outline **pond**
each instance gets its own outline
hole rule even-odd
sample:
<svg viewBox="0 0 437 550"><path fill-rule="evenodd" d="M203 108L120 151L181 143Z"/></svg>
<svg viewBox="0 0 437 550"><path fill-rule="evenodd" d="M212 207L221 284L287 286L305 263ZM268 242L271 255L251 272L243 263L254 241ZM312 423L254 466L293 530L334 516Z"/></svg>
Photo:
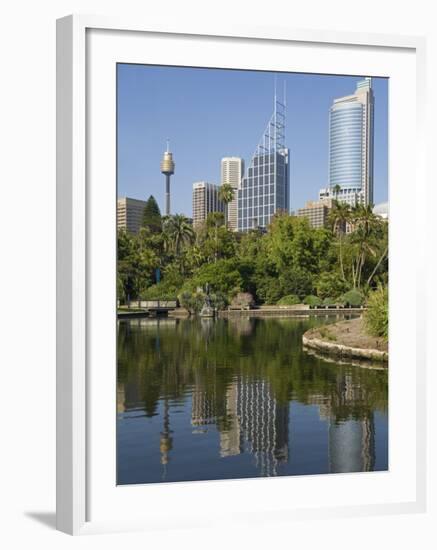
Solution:
<svg viewBox="0 0 437 550"><path fill-rule="evenodd" d="M117 484L129 484L183 481L388 470L388 371L384 368L362 367L311 354L302 348L302 333L322 323L335 322L335 317L295 317L263 318L241 315L225 319L178 319L166 318L119 320L118 325L117 423Z"/></svg>

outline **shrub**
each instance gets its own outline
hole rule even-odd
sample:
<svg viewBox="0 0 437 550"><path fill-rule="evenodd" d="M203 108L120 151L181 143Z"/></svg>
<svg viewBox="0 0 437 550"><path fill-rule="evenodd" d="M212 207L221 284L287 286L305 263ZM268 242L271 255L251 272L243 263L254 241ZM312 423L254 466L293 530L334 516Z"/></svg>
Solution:
<svg viewBox="0 0 437 550"><path fill-rule="evenodd" d="M346 291L347 291L347 287L345 282L341 280L339 273L333 272L325 272L320 275L316 282L316 287L317 295L323 299L333 296L339 296Z"/></svg>
<svg viewBox="0 0 437 550"><path fill-rule="evenodd" d="M201 310L205 302L205 294L198 292L192 293L187 291L183 291L178 297L181 306L188 310L191 313L199 313Z"/></svg>
<svg viewBox="0 0 437 550"><path fill-rule="evenodd" d="M380 285L376 290L370 293L367 303L367 310L364 316L364 320L367 331L374 336L383 337L386 341L388 338L388 292L387 287Z"/></svg>
<svg viewBox="0 0 437 550"><path fill-rule="evenodd" d="M175 300L177 295L177 290L174 286L161 282L163 283L158 283L151 286L141 293L141 299L146 300Z"/></svg>
<svg viewBox="0 0 437 550"><path fill-rule="evenodd" d="M339 303L339 299L330 297L326 297L323 301L323 305L328 306L334 306L338 304Z"/></svg>
<svg viewBox="0 0 437 550"><path fill-rule="evenodd" d="M304 296L313 292L313 277L310 272L299 268L286 267L279 270L278 280L275 282L275 286L279 287L281 293L280 297L295 294L293 295Z"/></svg>
<svg viewBox="0 0 437 550"><path fill-rule="evenodd" d="M289 295L284 296L279 300L277 301L277 305L295 305L301 303L301 301L297 295L291 294Z"/></svg>
<svg viewBox="0 0 437 550"><path fill-rule="evenodd" d="M362 293L358 290L352 289L342 295L340 300L345 306L354 307L358 307L362 305L364 301Z"/></svg>
<svg viewBox="0 0 437 550"><path fill-rule="evenodd" d="M259 278L257 282L257 296L258 300L267 304L276 304L283 294L283 293L279 287L278 282L276 277L265 276Z"/></svg>
<svg viewBox="0 0 437 550"><path fill-rule="evenodd" d="M229 302L227 297L224 293L218 292L217 292L210 295L211 306L218 310L224 310L228 304Z"/></svg>
<svg viewBox="0 0 437 550"><path fill-rule="evenodd" d="M122 280L120 276L118 274L117 277L117 299L120 303L124 303L126 298L124 285Z"/></svg>
<svg viewBox="0 0 437 550"><path fill-rule="evenodd" d="M321 300L319 297L312 295L307 295L304 300L304 304L308 305L311 307L315 307L321 305Z"/></svg>

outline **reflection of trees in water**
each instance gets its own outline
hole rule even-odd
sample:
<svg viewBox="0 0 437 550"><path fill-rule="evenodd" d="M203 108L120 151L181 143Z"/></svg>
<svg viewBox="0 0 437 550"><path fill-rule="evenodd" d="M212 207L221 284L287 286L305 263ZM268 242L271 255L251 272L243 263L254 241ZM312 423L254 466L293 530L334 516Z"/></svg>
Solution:
<svg viewBox="0 0 437 550"><path fill-rule="evenodd" d="M163 400L169 405L168 416L172 407L191 398L193 430L202 431L213 423L219 431L221 457L234 456L244 450L254 455L261 475L275 475L277 464L288 460L289 402L293 399L302 403L320 405L320 415L330 420L329 445L332 471L352 471L373 469L374 457L373 409L387 410L387 372L333 364L302 352L301 334L319 321L311 319L305 321L293 319L259 319L243 317L237 320L183 320L163 319L120 322L118 333L118 391L124 405L118 405L119 410L142 410L148 416L157 415L159 400ZM167 462L170 448L164 425L162 438L166 448L161 454ZM344 453L343 443L351 451ZM358 447L363 452L358 459Z"/></svg>

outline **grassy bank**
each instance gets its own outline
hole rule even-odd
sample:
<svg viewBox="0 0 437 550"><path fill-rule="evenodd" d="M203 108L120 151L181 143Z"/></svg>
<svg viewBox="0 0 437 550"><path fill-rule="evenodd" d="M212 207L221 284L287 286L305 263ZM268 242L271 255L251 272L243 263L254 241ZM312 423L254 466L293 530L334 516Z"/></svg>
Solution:
<svg viewBox="0 0 437 550"><path fill-rule="evenodd" d="M383 338L369 335L366 330L363 318L356 319L343 321L330 325L326 325L307 331L303 336L303 342L304 346L334 355L381 361L388 362L388 342Z"/></svg>

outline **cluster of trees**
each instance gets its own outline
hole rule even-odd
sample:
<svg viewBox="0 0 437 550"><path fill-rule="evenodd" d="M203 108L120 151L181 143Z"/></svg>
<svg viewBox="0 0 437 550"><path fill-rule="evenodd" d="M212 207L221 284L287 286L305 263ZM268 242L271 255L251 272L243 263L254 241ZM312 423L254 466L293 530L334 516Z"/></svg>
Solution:
<svg viewBox="0 0 437 550"><path fill-rule="evenodd" d="M251 293L257 303L273 304L306 302L312 305L341 303L355 305L362 303L369 293L379 285L386 286L388 275L388 224L373 214L371 206L357 206L352 208L336 200L330 214L330 227L313 229L307 219L277 212L266 232L256 229L243 234L228 230L223 213L210 213L203 226L194 230L189 219L182 215L162 216L154 198L150 197L144 212L142 227L136 236L121 230L118 235L118 297L121 303L131 299L174 299L178 296L183 305L195 310L201 302L199 290L208 286L217 305L222 308L239 292ZM227 204L233 193L225 191Z"/></svg>

